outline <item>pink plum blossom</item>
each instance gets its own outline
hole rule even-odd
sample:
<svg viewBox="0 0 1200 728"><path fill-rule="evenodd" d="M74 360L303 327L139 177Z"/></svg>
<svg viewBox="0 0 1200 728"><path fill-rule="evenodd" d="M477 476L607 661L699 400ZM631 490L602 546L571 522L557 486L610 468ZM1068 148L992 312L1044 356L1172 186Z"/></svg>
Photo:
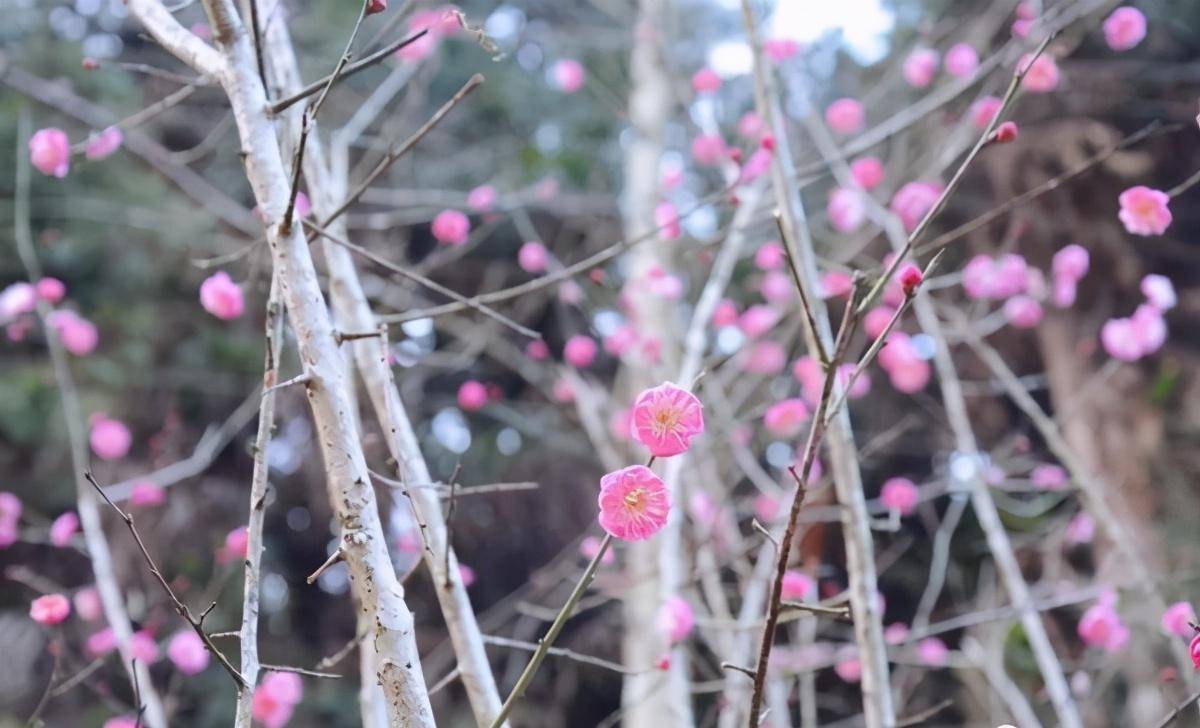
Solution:
<svg viewBox="0 0 1200 728"><path fill-rule="evenodd" d="M634 439L646 446L655 457L670 457L685 452L690 448L692 439L704 433L703 405L692 393L668 381L640 393L632 408L632 432Z"/></svg>
<svg viewBox="0 0 1200 728"><path fill-rule="evenodd" d="M133 484L130 496L130 503L135 506L142 507L151 507L160 505L165 502L165 490L161 487L150 481L140 481Z"/></svg>
<svg viewBox="0 0 1200 728"><path fill-rule="evenodd" d="M489 397L486 385L476 380L467 380L460 385L457 394L457 400L459 407L465 411L472 412L481 409L488 401Z"/></svg>
<svg viewBox="0 0 1200 728"><path fill-rule="evenodd" d="M763 298L772 304L781 305L786 305L797 295L793 279L788 274L781 271L770 271L763 277L759 289Z"/></svg>
<svg viewBox="0 0 1200 728"><path fill-rule="evenodd" d="M901 219L906 231L912 232L933 206L943 192L940 184L918 181L914 181L903 185L895 194L888 208Z"/></svg>
<svg viewBox="0 0 1200 728"><path fill-rule="evenodd" d="M26 282L16 282L0 291L0 320L10 320L31 312L35 310L37 301L36 287Z"/></svg>
<svg viewBox="0 0 1200 728"><path fill-rule="evenodd" d="M854 134L861 131L865 122L865 110L860 102L851 98L841 98L830 104L825 111L825 119L827 124L834 133L844 135Z"/></svg>
<svg viewBox="0 0 1200 728"><path fill-rule="evenodd" d="M62 594L53 593L36 598L31 603L29 613L33 620L44 626L51 626L59 624L66 620L70 613L71 606L69 600Z"/></svg>
<svg viewBox="0 0 1200 728"><path fill-rule="evenodd" d="M853 364L843 364L838 367L836 378L838 385L845 388L849 385L849 389L846 392L846 396L851 400L859 399L869 393L871 384L870 377L864 372L857 377L852 384L849 384L850 378L857 366Z"/></svg>
<svg viewBox="0 0 1200 728"><path fill-rule="evenodd" d="M549 357L550 353L548 345L544 340L536 339L531 341L526 345L525 350L526 356L535 361L543 361Z"/></svg>
<svg viewBox="0 0 1200 728"><path fill-rule="evenodd" d="M85 356L94 351L98 343L98 332L95 325L70 310L58 310L51 313L49 319L50 326L54 329L65 349L72 354L78 356Z"/></svg>
<svg viewBox="0 0 1200 728"><path fill-rule="evenodd" d="M1130 50L1135 47L1145 38L1147 30L1146 18L1142 12L1131 6L1123 6L1114 10L1105 20L1102 27L1106 42L1110 49L1119 52Z"/></svg>
<svg viewBox="0 0 1200 728"><path fill-rule="evenodd" d="M698 94L711 94L716 92L721 88L722 81L719 75L711 68L705 67L695 72L691 78L691 84L694 91Z"/></svg>
<svg viewBox="0 0 1200 728"><path fill-rule="evenodd" d="M1189 644L1189 654L1195 669L1200 670L1200 633L1197 633L1192 639Z"/></svg>
<svg viewBox="0 0 1200 728"><path fill-rule="evenodd" d="M1074 516L1068 523L1065 530L1064 537L1067 544L1072 545L1082 544L1091 542L1094 536L1095 530L1095 523L1091 516L1085 512L1081 511Z"/></svg>
<svg viewBox="0 0 1200 728"><path fill-rule="evenodd" d="M1043 54L1034 58L1032 54L1025 54L1018 62L1018 68L1026 73L1022 84L1025 89L1033 93L1046 93L1056 89L1060 81L1060 73L1056 62L1053 57Z"/></svg>
<svg viewBox="0 0 1200 728"><path fill-rule="evenodd" d="M1168 634L1183 637L1195 634L1189 623L1196 622L1196 614L1191 604L1185 601L1180 601L1172 604L1167 608L1162 616L1161 623L1163 631Z"/></svg>
<svg viewBox="0 0 1200 728"><path fill-rule="evenodd" d="M892 318L895 314L895 310L887 306L877 306L866 313L863 319L863 328L867 335L873 339L875 339L882 335Z"/></svg>
<svg viewBox="0 0 1200 728"><path fill-rule="evenodd" d="M724 299L719 302L712 315L712 324L714 327L721 328L732 325L737 322L739 315L737 306L731 299Z"/></svg>
<svg viewBox="0 0 1200 728"><path fill-rule="evenodd" d="M755 374L764 375L774 375L783 370L786 365L787 354L783 346L775 341L767 340L754 343L746 352L741 361L741 366L744 371Z"/></svg>
<svg viewBox="0 0 1200 728"><path fill-rule="evenodd" d="M695 137L691 143L691 154L694 161L701 166L715 166L721 164L728 156L728 149L724 138L717 134L703 134Z"/></svg>
<svg viewBox="0 0 1200 728"><path fill-rule="evenodd" d="M768 271L781 269L784 265L786 261L785 251L779 242L772 241L765 243L757 249L754 259L756 266L762 270Z"/></svg>
<svg viewBox="0 0 1200 728"><path fill-rule="evenodd" d="M1128 232L1135 235L1146 236L1162 235L1172 222L1172 214L1169 209L1170 197L1162 191L1139 185L1124 190L1118 198L1120 209L1118 216Z"/></svg>
<svg viewBox="0 0 1200 728"><path fill-rule="evenodd" d="M59 302L65 297L66 291L65 285L61 280L51 277L43 277L35 284L35 290L38 298L48 303L55 304Z"/></svg>
<svg viewBox="0 0 1200 728"><path fill-rule="evenodd" d="M759 178L769 170L773 157L773 152L764 146L754 152L742 167L739 182L743 184L748 184ZM769 140L773 140L773 137L764 137L764 144Z"/></svg>
<svg viewBox="0 0 1200 728"><path fill-rule="evenodd" d="M601 488L598 498L600 524L606 532L615 538L628 541L637 541L646 539L658 532L666 522L671 503L669 493L664 482L648 468L642 465L633 465L607 474L601 478Z"/></svg>
<svg viewBox="0 0 1200 728"><path fill-rule="evenodd" d="M1017 295L1007 300L1003 308L1004 315L1009 324L1016 328L1025 329L1036 327L1043 317L1044 313L1041 304L1031 297L1024 295Z"/></svg>
<svg viewBox="0 0 1200 728"><path fill-rule="evenodd" d="M116 152L121 146L123 142L123 133L118 127L109 127L89 139L85 148L85 157L90 160L101 160Z"/></svg>
<svg viewBox="0 0 1200 728"><path fill-rule="evenodd" d="M229 563L233 561L245 559L248 552L248 529L243 526L234 529L227 533L222 547L218 549L217 558L218 563Z"/></svg>
<svg viewBox="0 0 1200 728"><path fill-rule="evenodd" d="M969 43L961 42L951 47L947 52L944 61L946 70L951 76L964 77L972 75L977 69L979 65L979 59L977 51Z"/></svg>
<svg viewBox="0 0 1200 728"><path fill-rule="evenodd" d="M1101 329L1100 336L1101 343L1107 353L1111 356L1122 361L1131 362L1142 357L1142 349L1132 318L1115 318L1107 321Z"/></svg>
<svg viewBox="0 0 1200 728"><path fill-rule="evenodd" d="M781 311L771 306L760 304L755 304L744 311L738 319L737 324L740 330L750 339L756 339L772 330L782 317Z"/></svg>
<svg viewBox="0 0 1200 728"><path fill-rule="evenodd" d="M922 664L932 667L941 667L945 666L949 654L949 650L943 641L936 637L928 637L918 642L917 647L917 653L918 659Z"/></svg>
<svg viewBox="0 0 1200 728"><path fill-rule="evenodd" d="M905 60L902 69L906 81L914 88L925 88L931 84L940 64L940 57L936 50L925 48L918 48L911 52Z"/></svg>
<svg viewBox="0 0 1200 728"><path fill-rule="evenodd" d="M639 338L637 331L632 325L622 324L606 337L603 342L604 350L613 357L621 357L630 352L636 347Z"/></svg>
<svg viewBox="0 0 1200 728"><path fill-rule="evenodd" d="M598 349L597 343L588 335L578 334L569 338L564 347L563 356L567 363L576 368L580 369L589 367L595 360Z"/></svg>
<svg viewBox="0 0 1200 728"><path fill-rule="evenodd" d="M432 235L440 244L457 245L462 245L467 242L470 230L470 222L466 214L454 209L447 209L438 213L433 220L431 226Z"/></svg>
<svg viewBox="0 0 1200 728"><path fill-rule="evenodd" d="M518 251L518 264L525 271L532 274L539 274L546 271L549 257L548 251L541 242L531 241L523 244Z"/></svg>
<svg viewBox="0 0 1200 728"><path fill-rule="evenodd" d="M466 564L458 563L459 578L465 588L474 584L477 578L476 571Z"/></svg>
<svg viewBox="0 0 1200 728"><path fill-rule="evenodd" d="M895 511L904 516L910 515L915 509L919 501L919 492L915 484L909 479L902 477L894 477L887 480L882 486L880 494L880 501L887 509Z"/></svg>
<svg viewBox="0 0 1200 728"><path fill-rule="evenodd" d="M974 127L980 130L986 129L999 112L1002 106L1002 100L994 96L985 96L972 104L969 113Z"/></svg>
<svg viewBox="0 0 1200 728"><path fill-rule="evenodd" d="M835 673L845 682L853 684L861 681L862 671L862 666L857 647L847 644L838 651L834 668Z"/></svg>
<svg viewBox="0 0 1200 728"><path fill-rule="evenodd" d="M132 444L132 436L127 426L119 420L113 419L101 414L97 414L91 419L89 439L92 451L100 458L104 460L116 460L126 456Z"/></svg>
<svg viewBox="0 0 1200 728"><path fill-rule="evenodd" d="M1057 251L1052 260L1052 273L1055 278L1062 277L1077 282L1085 276L1089 267L1089 252L1084 248L1076 244L1070 244Z"/></svg>
<svg viewBox="0 0 1200 728"><path fill-rule="evenodd" d="M796 56L800 49L800 45L797 41L787 38L773 38L765 41L763 45L764 52L771 61L776 64L780 64Z"/></svg>
<svg viewBox="0 0 1200 728"><path fill-rule="evenodd" d="M656 630L672 645L679 643L686 639L695 626L695 617L693 608L688 601L679 596L671 596L660 606L656 614L655 621Z"/></svg>
<svg viewBox="0 0 1200 728"><path fill-rule="evenodd" d="M1163 312L1167 311L1175 307L1178 299L1173 285L1169 278L1156 274L1148 274L1141 280L1140 291L1146 296L1148 303Z"/></svg>
<svg viewBox="0 0 1200 728"><path fill-rule="evenodd" d="M654 220L660 236L664 240L674 240L679 238L681 234L681 226L678 211L675 205L668 201L662 201L654 208Z"/></svg>
<svg viewBox="0 0 1200 728"><path fill-rule="evenodd" d="M876 189L885 179L885 170L883 164L877 157L869 156L854 161L850 167L851 174L856 184L864 190L870 191Z"/></svg>
<svg viewBox="0 0 1200 728"><path fill-rule="evenodd" d="M95 587L88 586L83 588L76 592L73 598L73 602L75 613L82 619L86 621L93 621L99 618L103 614L102 604L98 592Z"/></svg>
<svg viewBox="0 0 1200 728"><path fill-rule="evenodd" d="M1159 350L1165 342L1167 337L1167 327L1161 310L1156 306L1149 304L1143 304L1138 306L1131 318L1135 335L1139 343L1143 357Z"/></svg>
<svg viewBox="0 0 1200 728"><path fill-rule="evenodd" d="M211 656L200 637L193 630L183 630L175 634L168 643L167 652L168 658L179 671L186 675L194 675L204 671L208 666Z"/></svg>
<svg viewBox="0 0 1200 728"><path fill-rule="evenodd" d="M296 706L301 701L303 688L299 677L296 673L276 672L267 672L254 694L252 704L252 713L255 720L263 724L264 728L281 728L289 722Z"/></svg>
<svg viewBox="0 0 1200 728"><path fill-rule="evenodd" d="M889 645L897 645L906 641L910 631L908 626L902 622L897 622L888 625L884 631L884 636L885 642Z"/></svg>
<svg viewBox="0 0 1200 728"><path fill-rule="evenodd" d="M58 128L43 128L34 133L28 143L31 164L43 174L60 178L65 177L69 171L70 157L70 144L67 134Z"/></svg>
<svg viewBox="0 0 1200 728"><path fill-rule="evenodd" d="M580 90L585 82L585 69L578 61L571 59L560 59L551 68L551 75L553 86L563 93L572 94Z"/></svg>
<svg viewBox="0 0 1200 728"><path fill-rule="evenodd" d="M827 205L827 213L832 227L837 231L843 233L852 233L858 230L864 222L866 217L866 210L861 191L854 189L842 187L831 190Z"/></svg>
<svg viewBox="0 0 1200 728"><path fill-rule="evenodd" d="M805 573L795 570L787 570L784 574L782 583L781 596L784 600L795 601L807 601L814 598L817 592L817 586L815 581Z"/></svg>
<svg viewBox="0 0 1200 728"><path fill-rule="evenodd" d="M737 126L738 134L744 138L750 140L758 140L765 131L765 124L761 116L755 112L749 111L744 114L739 118Z"/></svg>
<svg viewBox="0 0 1200 728"><path fill-rule="evenodd" d="M474 188L468 193L467 202L467 206L472 210L476 212L486 212L491 210L495 204L497 197L496 189L492 185L484 184Z"/></svg>
<svg viewBox="0 0 1200 728"><path fill-rule="evenodd" d="M710 527L715 525L720 514L720 510L709 495L703 491L698 490L693 493L689 499L688 511L697 523Z"/></svg>
<svg viewBox="0 0 1200 728"><path fill-rule="evenodd" d="M1063 490L1069 483L1069 477L1066 471L1060 466L1052 464L1042 464L1037 466L1031 471L1030 478L1032 485L1036 488L1046 490Z"/></svg>
<svg viewBox="0 0 1200 728"><path fill-rule="evenodd" d="M127 716L119 716L107 719L101 728L138 728L140 722L135 718Z"/></svg>
<svg viewBox="0 0 1200 728"><path fill-rule="evenodd" d="M851 275L843 271L829 271L822 275L820 282L820 293L821 297L827 299L848 296L853 288L853 279Z"/></svg>
<svg viewBox="0 0 1200 728"><path fill-rule="evenodd" d="M1126 645L1130 637L1129 630L1115 610L1116 596L1111 592L1107 592L1099 598L1098 602L1085 611L1077 626L1077 633L1086 645L1101 648L1110 653L1119 651Z"/></svg>
<svg viewBox="0 0 1200 728"><path fill-rule="evenodd" d="M56 518L51 525L49 532L49 537L52 544L57 547L64 547L69 546L76 532L78 531L80 523L78 515L73 511L67 511Z"/></svg>
<svg viewBox="0 0 1200 728"><path fill-rule="evenodd" d="M798 398L792 398L780 401L770 406L764 415L764 426L774 436L781 438L790 438L799 434L805 421L809 415L809 411L803 400Z"/></svg>
<svg viewBox="0 0 1200 728"><path fill-rule="evenodd" d="M240 317L244 310L244 300L243 293L239 285L234 282L226 272L218 271L201 283L200 291L200 301L203 308L209 313L222 320L231 320Z"/></svg>
<svg viewBox="0 0 1200 728"><path fill-rule="evenodd" d="M587 536L580 543L580 552L583 557L590 561L595 558L600 552L600 539L594 536ZM606 549L601 559L601 565L607 565L612 564L615 560L615 553L610 549Z"/></svg>
<svg viewBox="0 0 1200 728"><path fill-rule="evenodd" d="M560 378L554 383L552 393L555 400L564 404L573 402L575 398L575 391L573 386L570 381L564 378Z"/></svg>

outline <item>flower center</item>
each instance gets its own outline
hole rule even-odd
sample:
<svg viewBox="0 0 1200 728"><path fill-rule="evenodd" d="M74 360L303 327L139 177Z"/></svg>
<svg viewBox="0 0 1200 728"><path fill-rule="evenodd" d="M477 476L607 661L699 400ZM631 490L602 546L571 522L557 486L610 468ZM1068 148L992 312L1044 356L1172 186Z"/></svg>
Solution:
<svg viewBox="0 0 1200 728"><path fill-rule="evenodd" d="M653 428L656 435L660 437L675 430L679 422L681 414L679 411L673 408L662 408L655 412L653 422Z"/></svg>
<svg viewBox="0 0 1200 728"><path fill-rule="evenodd" d="M636 488L625 494L624 499L627 506L632 509L640 509L641 501L645 491L643 488Z"/></svg>

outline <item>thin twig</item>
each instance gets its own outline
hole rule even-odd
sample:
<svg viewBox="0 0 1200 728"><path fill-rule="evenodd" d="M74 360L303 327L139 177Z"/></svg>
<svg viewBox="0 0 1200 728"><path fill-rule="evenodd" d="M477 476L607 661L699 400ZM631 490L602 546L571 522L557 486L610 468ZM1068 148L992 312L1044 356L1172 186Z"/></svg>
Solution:
<svg viewBox="0 0 1200 728"><path fill-rule="evenodd" d="M263 663L260 666L262 670L274 672L288 672L323 679L341 679L343 676L339 674L319 671L295 666L279 665Z"/></svg>
<svg viewBox="0 0 1200 728"><path fill-rule="evenodd" d="M953 699L946 699L928 708L908 717L899 719L895 728L905 728L912 726L921 725L931 718L954 704Z"/></svg>
<svg viewBox="0 0 1200 728"><path fill-rule="evenodd" d="M444 585L444 589L451 589L453 585L450 573L450 556L453 546L453 517L456 505L457 480L461 470L461 460L457 464L449 480L450 491L448 508L445 519L446 525L446 547L444 551Z"/></svg>
<svg viewBox="0 0 1200 728"><path fill-rule="evenodd" d="M569 649L557 647L551 647L546 650L548 654L566 658L573 661L602 668L625 675L639 674L645 671L632 669L618 663L577 652ZM483 641L487 644L512 648L535 653L539 648L540 644L491 635L483 635Z"/></svg>

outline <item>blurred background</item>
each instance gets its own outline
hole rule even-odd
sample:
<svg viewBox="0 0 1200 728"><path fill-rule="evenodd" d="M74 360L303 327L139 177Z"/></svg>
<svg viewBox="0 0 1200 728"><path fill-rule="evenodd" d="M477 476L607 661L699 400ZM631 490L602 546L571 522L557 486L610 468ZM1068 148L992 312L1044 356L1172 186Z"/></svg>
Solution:
<svg viewBox="0 0 1200 728"><path fill-rule="evenodd" d="M1076 633L1080 616L1107 585L1122 586L1104 541L1064 536L1080 508L1073 488L1048 490L1029 478L1037 466L1056 463L1041 435L965 342L970 330L986 338L1106 485L1109 503L1136 539L1166 600L1195 598L1200 414L1197 362L1197 190L1172 199L1173 223L1161 237L1131 236L1117 219L1119 193L1135 184L1169 190L1199 170L1200 6L1167 0L1138 1L1149 31L1136 49L1114 53L1100 27L1116 3L1046 1L1038 14L1077 13L1049 49L1062 76L1053 93L1021 93L1009 114L1021 127L1017 142L984 151L926 237L932 239L1081 164L1084 172L960 235L936 270L930 292L948 332L976 439L999 476L992 490L1026 578L1040 600L1070 596L1044 620L1090 725L1142 725L1187 695L1187 676L1175 673L1156 613L1131 594L1118 603L1135 645L1120 657L1086 646ZM44 272L67 283L67 306L96 325L99 345L70 363L86 416L102 413L128 425L133 443L123 458L92 462L100 483L130 483L173 463L191 464L160 502L133 507L142 535L182 597L194 608L218 602L206 623L214 631L238 629L242 562L224 556L228 533L246 524L269 270L225 97L149 40L118 0L0 0L0 195L14 197L19 114L67 132L73 144L170 96L171 104L125 129L125 146L101 162L79 157L63 180L33 173L30 223ZM383 87L395 95L346 147L351 180L360 179L391 143L408 137L475 72L487 79L346 215L354 241L465 294L508 288L532 277L516 263L523 242L541 240L554 260L569 264L623 239L635 7L633 0L459 2L496 48L463 33L438 33L418 57L390 59L340 82L322 113L323 132L345 127ZM469 590L484 633L535 642L583 566L581 538L598 535L594 494L605 465L587 431L629 406L615 382L630 365L603 350L571 394L561 355L567 338L584 333L602 341L621 326L630 265L625 255L566 285L548 287L497 307L544 337L550 357L529 357L526 340L470 311L391 327L393 370L435 479L470 486L535 483L457 499L452 541L474 578ZM823 271L874 270L890 248L873 224L847 234L831 226L826 202L835 185L802 118L844 96L863 101L869 130L907 116L912 120L860 148L885 162L880 203L913 179L946 183L977 131L968 119L978 98L1002 95L1014 66L998 63L959 91L943 71L928 89L906 84L902 65L914 48L971 43L986 60L1012 42L1018 3L936 0L753 3L766 38L795 40L799 51L779 66L791 148ZM29 601L43 592L79 593L93 582L83 542L51 546L48 525L76 502L58 390L41 335L0 340L0 486L23 501L18 539L0 552L0 725L21 725L45 692L53 669L48 632L27 619ZM754 105L752 62L739 2L681 0L665 4L657 49L671 80L661 168L682 178L669 194L684 219L674 251L681 317L694 303L737 208L724 192L727 170L695 163L692 140L712 131L752 153L738 122ZM312 668L353 640L356 622L344 564L305 584L337 539L311 419L301 391L280 392L270 474L262 586L263 662ZM964 493L950 493L956 452L938 384L903 392L874 364L870 398L851 404L889 624L913 622L947 512ZM999 653L1010 680L1042 712L1046 696L1020 626L1010 616L940 633L955 658L944 668L896 664L892 678L909 712L953 698L929 725L991 725L996 690L961 651L967 637ZM723 464L737 459L722 441L737 437L763 475L785 489L798 442L762 428L765 405L800 394L789 363L799 355L795 304L786 304L787 370L753 375L734 363L752 344L736 325L714 330L705 365L730 394L722 427L705 441ZM216 667L185 677L165 656L167 641L182 628L116 518L104 514L130 616L161 648L151 671L179 726L229 725L234 701L229 678ZM960 271L974 255L1016 253L1048 275L1054 253L1070 243L1086 247L1091 261L1072 307L1051 307L1034 329L1006 325L1001 304L964 295ZM521 726L617 725L623 676L615 670L552 656L528 691ZM970 509L951 529L944 593L925 617L936 622L1006 604L979 525ZM1167 275L1178 294L1162 350L1131 363L1114 359L1100 346L1100 327L1139 306L1144 275ZM329 73L358 14L357 3L291 1L286 12L305 80ZM98 726L129 709L132 697L119 663L105 659L42 709L47 726ZM568 625L560 646L620 663L624 550L598 576L595 601ZM737 600L760 489L729 465L723 481L705 485L733 530L707 536L723 554L720 581ZM429 577L402 531L391 545L413 611L430 686L455 667ZM797 559L827 597L846 587L843 545L828 480L818 487ZM823 622L813 664L819 725L857 725L859 689L830 669L850 627ZM342 679L307 679L291 726L358 726L356 660L327 668ZM740 310L760 302L755 250L778 237L766 201L751 224L727 295ZM444 300L360 258L365 289L381 315L425 307ZM698 644L692 667L696 724L713 726L720 709L721 656ZM245 291L246 314L223 322L199 308L199 285L224 269ZM394 1L359 36L365 48L402 35L436 5ZM55 683L93 663L83 644L102 624L74 618L60 629L64 652ZM13 248L14 206L0 204L0 289L28 278ZM883 481L907 476L923 493L916 512L899 520L877 502ZM470 213L470 242L461 248L438 245L429 223L446 208ZM442 725L471 725L463 691L452 681L433 698ZM525 664L527 651L497 645L488 649L503 694ZM395 475L376 425L367 416L362 437L372 471ZM470 378L486 384L490 402L477 412L460 406L459 387ZM926 361L935 347L909 314L901 325ZM183 25L206 31L202 7L186 1L173 10ZM690 78L705 66L723 80L716 93L696 94ZM1091 158L1157 120L1149 135L1093 164ZM564 86L562 60L582 64L582 87ZM289 333L280 378L301 372ZM497 194L487 205L467 195L485 184ZM398 496L381 481L376 486L385 509ZM637 461L617 429L610 446ZM580 402L582 391L619 394Z"/></svg>

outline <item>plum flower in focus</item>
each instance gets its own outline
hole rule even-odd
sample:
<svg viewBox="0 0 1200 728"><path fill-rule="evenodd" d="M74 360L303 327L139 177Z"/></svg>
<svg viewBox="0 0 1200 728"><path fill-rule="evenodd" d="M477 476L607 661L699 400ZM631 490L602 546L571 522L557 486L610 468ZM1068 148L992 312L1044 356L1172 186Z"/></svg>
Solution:
<svg viewBox="0 0 1200 728"><path fill-rule="evenodd" d="M1098 602L1086 610L1077 626L1077 633L1086 645L1101 648L1110 653L1119 651L1129 642L1130 632L1115 610L1116 595L1109 591L1100 596Z"/></svg>
<svg viewBox="0 0 1200 728"><path fill-rule="evenodd" d="M1107 45L1114 51L1120 52L1129 50L1137 46L1145 37L1147 30L1147 23L1144 14L1136 8L1129 6L1116 8L1105 20L1102 27Z"/></svg>
<svg viewBox="0 0 1200 728"><path fill-rule="evenodd" d="M615 538L627 541L637 541L646 539L658 532L666 523L671 503L669 493L664 482L648 468L642 465L633 465L604 475L601 479L601 488L598 498L599 512L599 522L606 532Z"/></svg>
<svg viewBox="0 0 1200 728"><path fill-rule="evenodd" d="M176 633L169 642L166 655L179 671L186 675L194 675L204 671L210 662L210 655L202 640L194 631L189 630Z"/></svg>
<svg viewBox="0 0 1200 728"><path fill-rule="evenodd" d="M636 399L632 409L632 426L634 439L646 446L655 457L670 457L687 451L693 438L704 432L703 406L696 396L668 381L644 391Z"/></svg>
<svg viewBox="0 0 1200 728"><path fill-rule="evenodd" d="M550 73L554 87L565 94L572 94L580 90L584 85L586 73L583 66L578 61L571 59L561 59L552 66Z"/></svg>
<svg viewBox="0 0 1200 728"><path fill-rule="evenodd" d="M470 230L470 222L467 216L459 210L447 209L440 212L433 220L431 226L432 235L439 243L453 245L461 245L467 242Z"/></svg>
<svg viewBox="0 0 1200 728"><path fill-rule="evenodd" d="M60 178L65 177L69 171L70 157L70 143L67 134L58 128L43 128L33 134L28 143L31 164L43 174Z"/></svg>
<svg viewBox="0 0 1200 728"><path fill-rule="evenodd" d="M276 672L268 672L263 678L253 696L252 709L253 717L267 728L282 728L291 718L295 707L302 699L303 689L300 677L294 673Z"/></svg>
<svg viewBox="0 0 1200 728"><path fill-rule="evenodd" d="M132 436L125 424L118 420L110 418L102 414L97 414L91 418L89 439L92 450L99 457L104 460L116 460L125 456L131 447L132 441Z"/></svg>
<svg viewBox="0 0 1200 728"><path fill-rule="evenodd" d="M693 609L689 602L681 597L676 595L668 598L659 608L656 614L655 621L656 630L667 639L671 646L677 644L687 638L695 626L695 618Z"/></svg>
<svg viewBox="0 0 1200 728"><path fill-rule="evenodd" d="M1022 83L1025 89L1034 93L1047 93L1057 88L1060 80L1060 73L1054 58L1043 54L1033 58L1032 54L1026 54L1019 59L1017 67L1026 73Z"/></svg>
<svg viewBox="0 0 1200 728"><path fill-rule="evenodd" d="M897 512L902 516L910 515L914 511L919 500L919 492L915 484L907 478L899 477L893 477L886 481L880 491L880 501L886 508Z"/></svg>
<svg viewBox="0 0 1200 728"><path fill-rule="evenodd" d="M117 151L123 143L123 135L120 129L116 127L109 127L88 140L85 150L85 155L87 159L95 161L104 159Z"/></svg>
<svg viewBox="0 0 1200 728"><path fill-rule="evenodd" d="M1146 236L1162 235L1172 222L1172 215L1168 206L1170 198L1165 192L1140 185L1129 188L1121 193L1118 199L1120 207L1118 216L1128 232L1135 235Z"/></svg>
<svg viewBox="0 0 1200 728"><path fill-rule="evenodd" d="M906 184L897 190L888 208L899 217L907 232L912 232L933 206L941 195L942 189L941 185L927 182L915 181Z"/></svg>
<svg viewBox="0 0 1200 728"><path fill-rule="evenodd" d="M978 53L969 43L961 42L953 46L947 51L944 62L947 73L953 76L960 77L969 76L975 72L979 65Z"/></svg>
<svg viewBox="0 0 1200 728"><path fill-rule="evenodd" d="M930 85L937 72L940 61L939 53L929 48L918 48L911 52L903 64L903 74L907 82L914 88L924 88Z"/></svg>
<svg viewBox="0 0 1200 728"><path fill-rule="evenodd" d="M66 620L70 613L71 606L69 600L61 594L54 593L35 598L31 603L29 613L33 620L44 626L51 626L56 625Z"/></svg>
<svg viewBox="0 0 1200 728"><path fill-rule="evenodd" d="M223 271L218 271L204 281L200 288L200 301L203 308L212 315L222 320L231 320L240 317L244 310L244 298L243 293L239 285L233 282L229 275Z"/></svg>
<svg viewBox="0 0 1200 728"><path fill-rule="evenodd" d="M49 532L49 537L52 544L57 547L65 547L70 545L72 539L78 530L80 523L78 515L72 511L67 511L56 518L51 525Z"/></svg>
<svg viewBox="0 0 1200 728"><path fill-rule="evenodd" d="M1183 637L1187 637L1195 632L1189 624L1196 621L1196 614L1191 604L1185 601L1181 601L1172 604L1165 610L1161 621L1162 629L1168 634Z"/></svg>
<svg viewBox="0 0 1200 728"><path fill-rule="evenodd" d="M865 113L863 105L857 100L850 98L841 98L830 104L825 111L825 119L827 124L834 133L845 135L857 133L862 130L865 122Z"/></svg>

